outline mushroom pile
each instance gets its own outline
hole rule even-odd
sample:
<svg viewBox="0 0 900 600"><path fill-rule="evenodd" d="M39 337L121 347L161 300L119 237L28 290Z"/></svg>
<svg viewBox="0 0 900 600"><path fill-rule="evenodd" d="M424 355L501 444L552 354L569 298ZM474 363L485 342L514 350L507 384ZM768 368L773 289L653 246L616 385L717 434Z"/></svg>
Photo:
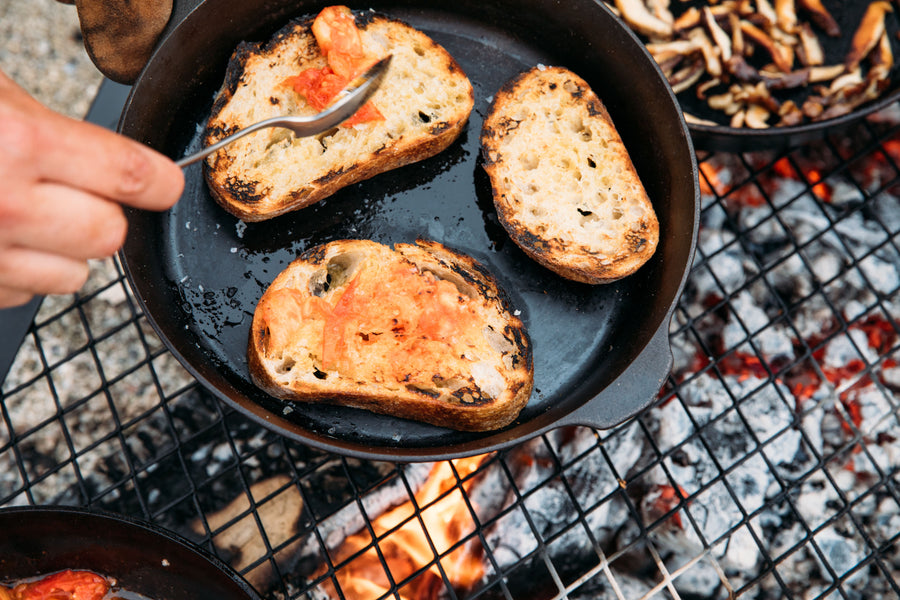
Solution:
<svg viewBox="0 0 900 600"><path fill-rule="evenodd" d="M893 9L890 1L882 0L870 1L853 32L842 31L841 26L820 0L709 0L704 3L693 3L676 17L668 0L608 0L614 10L633 30L644 38L648 50L660 66L676 94L693 89L698 99L724 115L722 120L734 128L761 128L796 125L839 117L876 98L890 85L890 74L894 61L887 21ZM828 65L824 46L828 38L838 39L851 33L852 37L849 49L841 61ZM723 125L686 112L687 122L710 125Z"/></svg>

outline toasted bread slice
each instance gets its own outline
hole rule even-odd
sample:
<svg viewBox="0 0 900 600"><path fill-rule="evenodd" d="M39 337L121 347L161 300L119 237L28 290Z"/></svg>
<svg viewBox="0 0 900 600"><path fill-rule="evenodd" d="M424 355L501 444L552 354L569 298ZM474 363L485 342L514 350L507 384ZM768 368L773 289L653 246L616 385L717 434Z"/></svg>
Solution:
<svg viewBox="0 0 900 600"><path fill-rule="evenodd" d="M366 55L375 59L392 55L390 68L371 101L386 119L339 127L319 136L297 139L287 129L271 128L244 137L206 159L205 176L213 196L225 209L245 221L261 221L315 203L342 188L381 173L435 155L452 143L462 133L474 103L473 87L464 72L448 52L423 33L399 21L367 12L355 16ZM224 84L216 96L204 138L206 146L257 121L280 115L312 115L318 113L285 81L308 68L322 68L328 65L311 30L312 19L291 21L266 44L241 43L230 60Z"/></svg>
<svg viewBox="0 0 900 600"><path fill-rule="evenodd" d="M369 240L341 240L310 248L278 275L255 308L248 351L250 372L256 385L277 398L307 402L330 402L460 430L487 431L511 424L529 399L533 383L533 365L529 338L521 320L511 311L507 297L490 274L476 260L431 241L395 245L394 249Z"/></svg>
<svg viewBox="0 0 900 600"><path fill-rule="evenodd" d="M536 261L564 277L591 284L609 283L633 273L654 254L659 238L659 226L655 211L605 106L584 80L567 69L556 67L535 67L507 83L496 95L484 124L481 138L484 167L489 176L498 217L514 242Z"/></svg>

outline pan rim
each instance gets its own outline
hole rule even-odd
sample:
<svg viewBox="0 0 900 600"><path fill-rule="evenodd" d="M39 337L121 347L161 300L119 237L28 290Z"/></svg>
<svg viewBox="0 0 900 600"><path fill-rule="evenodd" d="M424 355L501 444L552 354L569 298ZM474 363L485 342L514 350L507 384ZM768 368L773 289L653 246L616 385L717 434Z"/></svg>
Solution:
<svg viewBox="0 0 900 600"><path fill-rule="evenodd" d="M784 149L848 129L862 120L886 108L900 100L900 83L896 89L846 114L820 121L792 126L778 127L774 126L762 129L735 128L723 125L711 125L689 122L687 125L696 147L701 150L713 151L739 148L749 151L777 150Z"/></svg>

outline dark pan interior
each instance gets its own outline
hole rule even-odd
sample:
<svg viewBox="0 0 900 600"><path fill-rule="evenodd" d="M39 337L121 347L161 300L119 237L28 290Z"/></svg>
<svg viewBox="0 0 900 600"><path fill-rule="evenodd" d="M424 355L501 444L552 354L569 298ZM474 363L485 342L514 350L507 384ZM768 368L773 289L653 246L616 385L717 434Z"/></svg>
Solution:
<svg viewBox="0 0 900 600"><path fill-rule="evenodd" d="M863 105L847 115L820 122L811 122L789 127L775 127L763 130L729 127L729 117L718 111L711 109L704 100L698 99L693 88L679 94L677 99L685 111L699 118L717 122L716 126L689 124L696 147L705 150L746 151L778 148L808 142L845 129L860 119L896 101L900 95L900 60L891 71L891 84L877 99ZM823 4L829 11L842 30L839 39L823 35L818 27L812 26L822 44L827 65L842 64L851 46L852 38L870 1L849 2L842 0L823 0ZM894 55L900 59L900 41L897 36L900 24L896 10L887 16L886 25ZM800 105L813 91L812 87L798 89L786 94L779 92L776 96L782 100L792 99ZM692 6L703 6L710 3L705 0L689 0L672 4L673 14L679 15ZM760 52L748 61L758 67L769 61L765 53ZM798 20L811 22L806 12L797 5ZM719 93L728 88L724 85L711 91L710 94Z"/></svg>
<svg viewBox="0 0 900 600"><path fill-rule="evenodd" d="M118 587L153 600L255 600L259 597L248 584L221 562L201 552L180 538L155 527L117 516L92 513L82 509L43 507L22 507L0 510L0 581L9 582L68 569L93 571L116 579Z"/></svg>
<svg viewBox="0 0 900 600"><path fill-rule="evenodd" d="M459 140L440 155L357 184L310 208L263 223L244 224L217 207L209 195L199 165L187 169L185 195L174 209L162 215L135 211L129 215L131 229L122 257L137 295L155 328L175 355L218 396L246 414L294 439L344 454L411 460L470 454L495 449L547 429L595 398L625 372L659 331L666 333L672 307L679 294L692 256L697 216L696 166L687 131L668 87L636 38L617 23L605 8L589 0L565 3L535 1L482 3L462 1L439 8L416 2L374 2L367 6L422 29L451 53L474 83L476 102L468 127ZM314 244L342 238L367 238L386 243L413 241L417 236L436 240L476 257L496 276L521 313L532 339L535 359L535 391L518 421L503 431L480 434L464 433L341 407L284 403L261 392L250 383L245 354L254 305L272 279L299 253ZM510 77L537 64L563 64L585 77L607 104L657 209L662 227L658 253L638 274L612 285L595 287L569 282L534 264L507 238L495 215L488 181L479 160L479 132L492 95ZM136 85L119 129L175 158L194 149L231 51L240 40L263 40L294 15L315 14L323 3L223 1L199 5L165 41ZM605 398L596 409L591 424L611 427L646 405L659 389L660 377L637 376L639 393Z"/></svg>

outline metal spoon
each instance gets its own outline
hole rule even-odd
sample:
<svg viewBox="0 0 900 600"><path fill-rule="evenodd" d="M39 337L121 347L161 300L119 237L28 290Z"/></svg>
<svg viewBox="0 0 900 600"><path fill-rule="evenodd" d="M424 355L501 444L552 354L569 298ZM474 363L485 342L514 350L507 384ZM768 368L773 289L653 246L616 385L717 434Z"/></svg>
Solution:
<svg viewBox="0 0 900 600"><path fill-rule="evenodd" d="M351 116L366 102L379 87L388 68L391 58L390 54L373 65L341 91L336 102L322 112L312 116L282 116L269 118L249 126L195 153L176 161L180 167L185 167L204 158L243 136L261 129L272 127L282 127L292 130L297 137L311 136L332 129Z"/></svg>

